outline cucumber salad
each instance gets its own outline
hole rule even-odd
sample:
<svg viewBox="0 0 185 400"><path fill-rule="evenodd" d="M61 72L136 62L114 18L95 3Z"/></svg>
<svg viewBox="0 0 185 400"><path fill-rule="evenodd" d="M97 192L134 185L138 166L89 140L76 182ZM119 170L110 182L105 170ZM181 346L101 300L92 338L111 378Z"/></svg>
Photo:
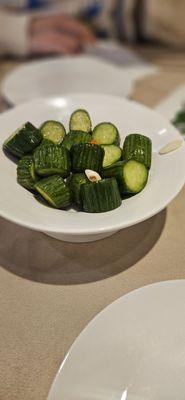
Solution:
<svg viewBox="0 0 185 400"><path fill-rule="evenodd" d="M78 109L73 112L70 118L68 134L62 122L51 120L45 121L38 129L29 121L16 130L3 144L3 149L18 159L17 170L17 180L20 185L31 192L41 201L57 209L65 209L75 204L78 209L90 213L97 213L110 211L120 206L123 199L139 193L146 186L151 165L152 145L151 139L141 133L131 133L126 136L122 148L120 146L120 137L117 127L111 122L101 122L93 128L90 116L86 110Z"/></svg>

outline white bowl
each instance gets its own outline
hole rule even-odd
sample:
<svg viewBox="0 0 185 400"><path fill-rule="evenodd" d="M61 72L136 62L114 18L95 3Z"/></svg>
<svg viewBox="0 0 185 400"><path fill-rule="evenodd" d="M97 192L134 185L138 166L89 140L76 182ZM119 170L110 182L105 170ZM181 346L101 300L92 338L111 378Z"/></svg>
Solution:
<svg viewBox="0 0 185 400"><path fill-rule="evenodd" d="M177 151L162 156L158 154L159 149L170 141L180 138L179 132L162 117L153 111L137 103L128 101L118 97L96 94L73 94L63 97L40 99L26 103L6 112L0 116L0 129L1 133L0 140L1 153L0 162L0 185L1 189L0 202L0 215L13 222L31 229L41 231L61 240L80 242L97 240L110 235L124 228L135 224L149 218L167 206L183 187L185 180L185 147L184 143ZM141 193L127 200L123 201L120 207L107 213L93 214L81 212L57 210L46 207L36 201L32 194L17 184L16 179L16 165L3 153L2 146L4 141L19 125L28 120L38 126L45 120L50 119L61 120L67 127L70 115L77 108L84 108L89 111L94 125L101 121L110 121L116 124L120 132L122 142L127 133L140 132L149 136L153 143L153 160L148 184Z"/></svg>
<svg viewBox="0 0 185 400"><path fill-rule="evenodd" d="M98 92L106 94L112 94L126 97L131 93L134 80L141 77L143 73L152 72L153 67L128 68L128 67L121 68L113 64L106 62L95 57L91 57L86 55L72 56L51 58L33 61L20 66L16 68L7 75L2 82L1 87L1 92L10 104L19 104L36 98L52 96L60 96L60 94L76 93L80 92L94 93Z"/></svg>

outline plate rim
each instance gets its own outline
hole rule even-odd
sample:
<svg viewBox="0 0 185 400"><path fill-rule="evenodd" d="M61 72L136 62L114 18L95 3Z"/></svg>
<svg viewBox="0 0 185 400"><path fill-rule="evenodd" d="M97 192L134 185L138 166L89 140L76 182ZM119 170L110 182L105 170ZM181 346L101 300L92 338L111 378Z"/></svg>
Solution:
<svg viewBox="0 0 185 400"><path fill-rule="evenodd" d="M61 363L61 364L53 380L48 394L47 400L55 400L53 397L53 391L55 390L55 386L62 371L64 367L68 357L78 342L86 332L89 327L95 323L96 319L99 319L105 312L109 312L109 310L117 304L120 303L126 299L133 296L138 292L142 292L151 288L156 287L171 286L175 284L180 285L185 285L185 279L168 279L170 280L159 281L148 284L145 285L132 290L119 297L105 307L92 318L85 326L79 334L75 339L69 348Z"/></svg>

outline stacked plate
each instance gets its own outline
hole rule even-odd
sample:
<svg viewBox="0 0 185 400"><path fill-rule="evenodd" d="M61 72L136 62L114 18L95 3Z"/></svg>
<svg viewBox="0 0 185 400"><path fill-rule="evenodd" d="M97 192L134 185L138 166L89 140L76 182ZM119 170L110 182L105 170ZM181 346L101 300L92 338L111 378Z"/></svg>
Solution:
<svg viewBox="0 0 185 400"><path fill-rule="evenodd" d="M69 93L77 93L81 92L110 94L127 97L131 94L136 80L146 75L154 73L157 69L152 66L140 63L132 66L122 66L107 62L92 56L83 55L61 58L63 57L52 58L39 61L30 62L17 68L6 77L2 83L1 88L2 94L9 104L16 105L36 98L52 96L62 96Z"/></svg>

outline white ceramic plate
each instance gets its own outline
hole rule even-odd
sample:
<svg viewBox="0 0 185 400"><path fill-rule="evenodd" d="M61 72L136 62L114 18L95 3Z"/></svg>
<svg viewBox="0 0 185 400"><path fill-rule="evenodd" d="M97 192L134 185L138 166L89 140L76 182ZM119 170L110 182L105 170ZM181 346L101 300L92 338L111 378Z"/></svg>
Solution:
<svg viewBox="0 0 185 400"><path fill-rule="evenodd" d="M68 93L84 92L93 93L115 94L125 97L130 94L133 84L135 69L131 70L131 76L128 68L124 69L103 61L97 59L96 57L82 56L63 57L54 59L53 58L44 60L31 62L17 68L6 77L1 86L1 90L2 94L10 104L19 104L37 98L50 96L52 95L61 96ZM142 74L142 68L139 74L136 70L136 76Z"/></svg>
<svg viewBox="0 0 185 400"><path fill-rule="evenodd" d="M184 184L185 178L185 144L177 150L167 155L162 156L158 155L158 150L170 141L180 137L179 133L162 117L151 110L136 103L128 101L118 97L90 94L75 94L59 98L53 98L37 100L17 107L0 115L0 185L1 189L0 204L0 215L16 223L29 228L53 234L67 235L61 239L76 241L86 241L94 239L91 235L107 236L114 232L147 219L161 210L176 196ZM62 121L67 127L70 115L76 108L84 108L88 110L92 118L93 126L101 121L109 120L116 124L123 140L126 134L133 132L141 132L151 137L153 144L153 161L148 184L141 193L123 202L120 207L110 212L97 214L52 209L44 206L35 200L31 194L16 183L16 165L5 156L2 150L3 141L20 125L27 120L38 126L46 119L54 119Z"/></svg>
<svg viewBox="0 0 185 400"><path fill-rule="evenodd" d="M104 310L87 326L74 343L66 357L56 377L51 389L48 400L161 400L184 400L185 394L185 280L180 281L170 281L147 286L132 292L114 302Z"/></svg>

